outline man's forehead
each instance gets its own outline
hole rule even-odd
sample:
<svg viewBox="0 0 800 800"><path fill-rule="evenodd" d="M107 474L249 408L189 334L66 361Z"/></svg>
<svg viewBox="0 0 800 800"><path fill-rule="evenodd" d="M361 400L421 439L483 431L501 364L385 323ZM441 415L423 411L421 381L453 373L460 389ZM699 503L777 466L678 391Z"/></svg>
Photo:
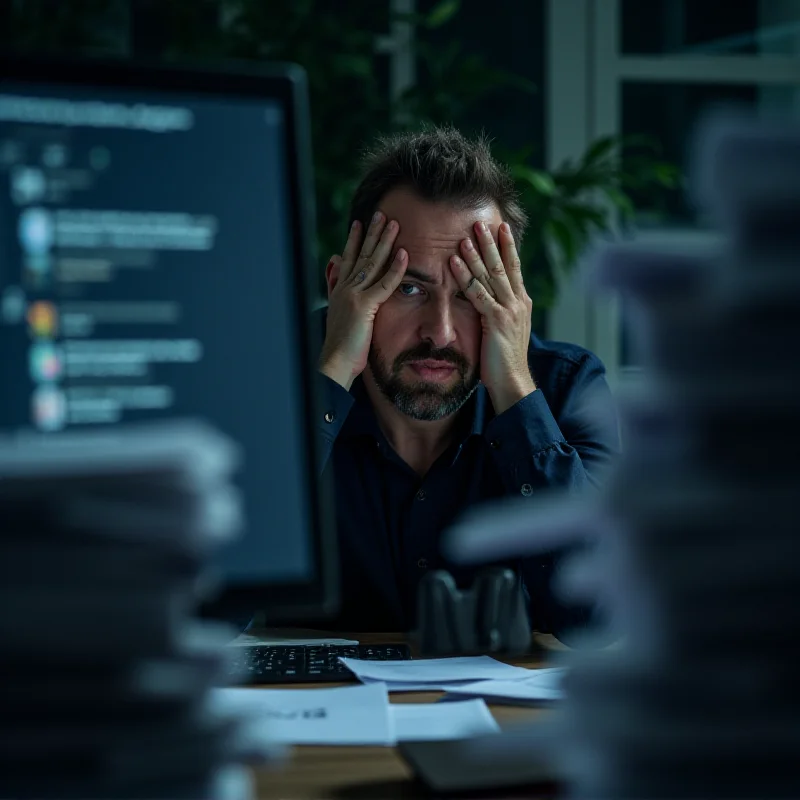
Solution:
<svg viewBox="0 0 800 800"><path fill-rule="evenodd" d="M411 246L426 246L434 248L451 248L465 238L470 236L474 238L473 224L481 219L494 228L502 221L495 205L490 203L479 207L462 209L453 204L445 202L432 202L421 199L408 189L400 188L388 193L379 204L378 208L390 219L396 220L400 226L399 238L403 238Z"/></svg>

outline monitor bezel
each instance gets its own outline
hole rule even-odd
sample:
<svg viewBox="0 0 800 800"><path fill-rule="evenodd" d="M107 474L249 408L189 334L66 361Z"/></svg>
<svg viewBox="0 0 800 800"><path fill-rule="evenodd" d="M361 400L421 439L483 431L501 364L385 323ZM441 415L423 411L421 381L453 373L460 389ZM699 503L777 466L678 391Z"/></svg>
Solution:
<svg viewBox="0 0 800 800"><path fill-rule="evenodd" d="M318 474L320 448L314 423L320 416L316 362L321 336L319 316L312 313L318 294L315 239L315 202L311 150L311 126L306 73L299 65L284 63L257 64L227 61L213 67L206 64L167 64L146 61L27 57L0 55L0 93L4 82L30 83L54 86L73 86L206 96L229 101L235 97L277 100L285 110L285 151L289 186L292 245L297 269L293 269L297 343L305 368L300 371L306 418L305 441L308 495L314 564L314 573L311 579L279 583L225 585L204 610L214 616L231 617L259 613L266 622L277 623L330 618L338 608L338 563L334 522L332 485L329 476Z"/></svg>

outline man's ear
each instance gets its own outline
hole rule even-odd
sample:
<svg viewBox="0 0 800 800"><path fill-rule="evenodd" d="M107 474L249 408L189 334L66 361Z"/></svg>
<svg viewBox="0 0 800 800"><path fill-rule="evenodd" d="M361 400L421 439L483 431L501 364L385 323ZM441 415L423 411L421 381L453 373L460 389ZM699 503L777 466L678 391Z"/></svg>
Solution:
<svg viewBox="0 0 800 800"><path fill-rule="evenodd" d="M327 285L328 295L329 299L337 283L339 278L341 266L341 259L339 255L334 255L330 259L326 268L325 275Z"/></svg>

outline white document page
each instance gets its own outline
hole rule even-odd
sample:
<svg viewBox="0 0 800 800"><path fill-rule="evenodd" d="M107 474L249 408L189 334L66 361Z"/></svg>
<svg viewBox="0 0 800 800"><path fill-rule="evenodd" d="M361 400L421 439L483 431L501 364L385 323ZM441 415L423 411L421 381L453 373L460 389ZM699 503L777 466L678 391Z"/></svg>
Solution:
<svg viewBox="0 0 800 800"><path fill-rule="evenodd" d="M546 668L527 671L530 675L513 680L491 680L481 681L449 687L447 692L452 695L463 695L474 697L532 702L557 700L563 698L564 694L561 688L561 680L568 668Z"/></svg>
<svg viewBox="0 0 800 800"><path fill-rule="evenodd" d="M386 682L364 677L359 678L364 684L379 683L384 683L390 693L415 692L437 692L448 691L454 686L466 685L475 682L471 680L442 683L406 682Z"/></svg>
<svg viewBox="0 0 800 800"><path fill-rule="evenodd" d="M483 700L476 699L461 702L417 704L398 703L390 705L390 713L393 719L396 741L424 741L461 739L499 732L500 728Z"/></svg>
<svg viewBox="0 0 800 800"><path fill-rule="evenodd" d="M319 632L300 629L256 629L241 634L229 644L233 646L244 646L269 645L278 646L331 645L354 646L360 643L356 640L320 636Z"/></svg>
<svg viewBox="0 0 800 800"><path fill-rule="evenodd" d="M264 725L265 737L279 744L334 745L393 745L395 740L393 725L389 712L388 694L385 685L377 684L325 689L283 689L223 688L214 690L212 697L212 709L243 714L252 717L252 725Z"/></svg>
<svg viewBox="0 0 800 800"><path fill-rule="evenodd" d="M530 675L530 670L505 664L487 656L478 656L398 661L374 661L346 658L339 659L358 677L390 683L394 682L406 684L449 684L453 682L473 681L495 679L513 679Z"/></svg>

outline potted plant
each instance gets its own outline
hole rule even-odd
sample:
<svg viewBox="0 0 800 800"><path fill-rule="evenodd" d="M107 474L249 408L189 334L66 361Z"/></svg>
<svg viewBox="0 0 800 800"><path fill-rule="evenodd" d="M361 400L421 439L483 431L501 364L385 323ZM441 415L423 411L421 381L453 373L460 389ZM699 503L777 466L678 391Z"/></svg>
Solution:
<svg viewBox="0 0 800 800"><path fill-rule="evenodd" d="M426 14L406 15L398 20L416 28L415 58L425 79L391 99L384 80L387 58L375 46L377 36L389 25L388 1L360 0L338 3L315 0L73 0L69 4L47 0L28 0L10 5L12 42L28 49L69 49L90 54L144 55L172 60L277 60L298 62L307 70L311 100L320 251L324 257L341 249L347 225L348 203L358 180L358 156L367 140L380 133L432 123L450 123L461 128L476 103L509 85L526 94L537 90L528 80L488 64L482 56L467 52L453 35L444 47L425 41L426 33L447 31L459 14L460 0L442 0ZM546 311L556 300L559 274L573 268L592 235L606 234L633 221L634 207L629 191L677 187L680 181L678 169L660 159L657 143L639 138L606 137L593 142L582 157L546 172L535 164L536 147L512 150L495 141L494 152L510 167L531 222L521 253L526 284L534 303L536 328L541 329Z"/></svg>

